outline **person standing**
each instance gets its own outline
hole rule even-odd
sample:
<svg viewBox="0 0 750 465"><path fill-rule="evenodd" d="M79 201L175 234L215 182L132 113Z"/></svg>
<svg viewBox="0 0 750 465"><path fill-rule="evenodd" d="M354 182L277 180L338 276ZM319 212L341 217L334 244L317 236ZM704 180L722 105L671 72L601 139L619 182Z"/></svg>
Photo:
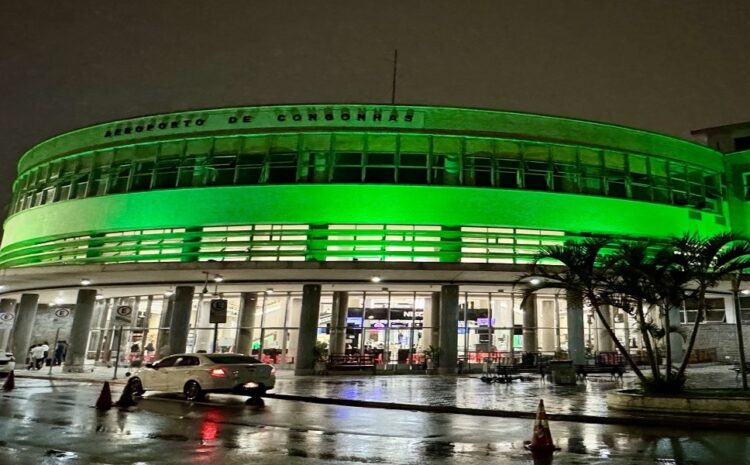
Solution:
<svg viewBox="0 0 750 465"><path fill-rule="evenodd" d="M65 357L67 349L67 345L66 341L58 341L57 345L55 349L54 357L54 361L55 365L61 365Z"/></svg>
<svg viewBox="0 0 750 465"><path fill-rule="evenodd" d="M35 369L39 370L43 367L45 356L45 352L46 354L49 348L46 343L37 345L31 349L32 360L32 364Z"/></svg>
<svg viewBox="0 0 750 465"><path fill-rule="evenodd" d="M31 370L35 368L36 363L35 356L35 348L38 347L38 344L34 344L29 347L29 349L27 355L27 370Z"/></svg>

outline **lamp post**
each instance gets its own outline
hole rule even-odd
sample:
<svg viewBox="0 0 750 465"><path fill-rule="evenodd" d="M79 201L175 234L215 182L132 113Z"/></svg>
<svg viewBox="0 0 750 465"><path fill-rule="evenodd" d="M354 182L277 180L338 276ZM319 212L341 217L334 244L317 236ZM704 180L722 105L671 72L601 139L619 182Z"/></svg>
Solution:
<svg viewBox="0 0 750 465"><path fill-rule="evenodd" d="M742 331L742 319L740 301L739 295L740 291L741 274L739 272L732 275L732 289L734 301L737 337L738 341L738 346L740 361L740 372L742 379L743 389L747 391L748 387L745 356L744 349L744 343Z"/></svg>

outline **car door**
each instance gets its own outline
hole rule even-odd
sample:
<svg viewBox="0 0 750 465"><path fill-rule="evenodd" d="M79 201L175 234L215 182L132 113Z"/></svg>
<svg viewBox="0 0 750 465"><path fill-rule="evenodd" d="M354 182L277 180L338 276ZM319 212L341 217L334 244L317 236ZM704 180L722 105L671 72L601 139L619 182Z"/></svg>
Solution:
<svg viewBox="0 0 750 465"><path fill-rule="evenodd" d="M168 379L170 375L170 371L179 358L178 356L170 356L154 363L147 379L143 380L144 388L148 390L165 391L169 390L169 386Z"/></svg>
<svg viewBox="0 0 750 465"><path fill-rule="evenodd" d="M189 379L198 379L193 372L198 368L199 362L198 357L186 355L178 358L173 366L170 370L168 380L168 389L171 391L182 391L185 384Z"/></svg>

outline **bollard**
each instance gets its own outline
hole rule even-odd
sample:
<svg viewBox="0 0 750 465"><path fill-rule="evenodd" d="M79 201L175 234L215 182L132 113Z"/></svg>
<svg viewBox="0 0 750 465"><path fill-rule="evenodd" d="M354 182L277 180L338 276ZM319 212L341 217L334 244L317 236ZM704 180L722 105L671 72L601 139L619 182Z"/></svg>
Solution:
<svg viewBox="0 0 750 465"><path fill-rule="evenodd" d="M531 451L533 459L541 459L551 457L556 450L561 450L554 445L544 407L543 400L540 399L538 407L531 441L525 442L524 447Z"/></svg>
<svg viewBox="0 0 750 465"><path fill-rule="evenodd" d="M120 408L127 408L136 405L133 396L133 389L132 384L129 380L115 405Z"/></svg>
<svg viewBox="0 0 750 465"><path fill-rule="evenodd" d="M12 369L3 385L3 390L6 391L10 391L14 389L15 387L14 375L14 371Z"/></svg>
<svg viewBox="0 0 750 465"><path fill-rule="evenodd" d="M109 382L105 382L101 392L97 400L96 405L96 409L104 411L108 410L113 406L110 387Z"/></svg>

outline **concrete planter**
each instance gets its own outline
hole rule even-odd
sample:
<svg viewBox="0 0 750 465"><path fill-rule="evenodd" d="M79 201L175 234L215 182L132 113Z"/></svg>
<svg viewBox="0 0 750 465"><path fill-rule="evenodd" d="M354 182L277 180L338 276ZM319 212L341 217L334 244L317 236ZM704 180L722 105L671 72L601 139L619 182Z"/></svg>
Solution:
<svg viewBox="0 0 750 465"><path fill-rule="evenodd" d="M623 390L607 394L607 404L609 408L618 410L683 415L698 415L735 416L750 417L750 397L736 397L711 395L719 391L707 390L705 394L698 394L694 392L689 395L679 396L659 396L647 395L635 390Z"/></svg>

